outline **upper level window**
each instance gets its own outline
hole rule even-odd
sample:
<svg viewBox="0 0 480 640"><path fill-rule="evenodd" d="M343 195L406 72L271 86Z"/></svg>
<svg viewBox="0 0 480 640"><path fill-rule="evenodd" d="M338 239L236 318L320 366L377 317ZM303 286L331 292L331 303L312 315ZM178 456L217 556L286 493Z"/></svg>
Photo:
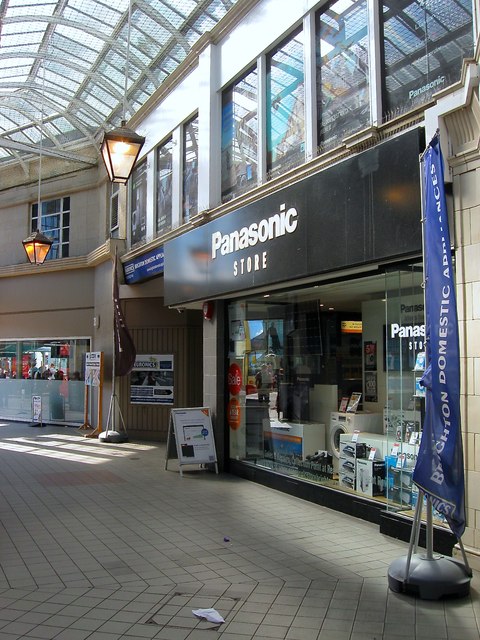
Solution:
<svg viewBox="0 0 480 640"><path fill-rule="evenodd" d="M300 30L267 56L267 170L272 173L280 173L300 164L305 161L305 119L304 96L304 64L303 31Z"/></svg>
<svg viewBox="0 0 480 640"><path fill-rule="evenodd" d="M383 1L383 19L384 73L385 89L384 120L388 120L430 100L434 93L454 83L460 79L463 58L473 55L472 0L422 0L398 2L398 0Z"/></svg>
<svg viewBox="0 0 480 640"><path fill-rule="evenodd" d="M360 130L369 124L370 120L369 87L368 82L369 69L368 50L368 21L366 0L349 1L342 0L332 3L329 8L317 14L316 31L318 144L322 151L336 146L345 136Z"/></svg>
<svg viewBox="0 0 480 640"><path fill-rule="evenodd" d="M131 195L130 208L131 214L130 218L131 222L131 244L132 246L138 243L144 243L146 240L146 214L147 192L147 163L144 161L136 166L132 173L130 181L131 185Z"/></svg>
<svg viewBox="0 0 480 640"><path fill-rule="evenodd" d="M156 222L156 229L157 235L165 232L171 229L172 221L172 140L170 139L157 148L157 199Z"/></svg>
<svg viewBox="0 0 480 640"><path fill-rule="evenodd" d="M183 132L183 221L186 222L198 212L198 115L184 125Z"/></svg>
<svg viewBox="0 0 480 640"><path fill-rule="evenodd" d="M70 215L70 197L65 197L41 202L40 211L40 216L38 209L38 203L32 204L31 213L31 228L32 232L37 229L41 230L44 234L53 240L53 244L47 258L47 260L69 257L69 237Z"/></svg>
<svg viewBox="0 0 480 640"><path fill-rule="evenodd" d="M222 96L222 116L221 167L222 198L224 202L254 187L257 182L258 140L258 77L257 70L254 69L226 90Z"/></svg>

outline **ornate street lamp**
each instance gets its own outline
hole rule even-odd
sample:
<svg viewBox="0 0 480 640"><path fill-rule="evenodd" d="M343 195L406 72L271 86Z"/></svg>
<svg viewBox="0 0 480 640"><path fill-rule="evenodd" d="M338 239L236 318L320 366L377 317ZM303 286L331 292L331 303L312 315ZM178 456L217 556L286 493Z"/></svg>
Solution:
<svg viewBox="0 0 480 640"><path fill-rule="evenodd" d="M43 264L48 254L53 243L53 241L37 229L37 230L24 240L22 242L24 248L30 263L38 265Z"/></svg>
<svg viewBox="0 0 480 640"><path fill-rule="evenodd" d="M101 148L102 156L111 181L117 183L126 184L134 167L136 161L145 141L145 138L137 134L132 130L126 127L126 121L122 120L121 126L109 132L105 133Z"/></svg>
<svg viewBox="0 0 480 640"><path fill-rule="evenodd" d="M115 129L110 132L105 133L101 148L102 156L111 182L117 183L126 184L134 167L136 161L145 141L145 138L137 134L132 130L126 127L126 115L130 42L131 21L132 7L132 0L129 0L127 31L127 44L125 64L124 94L123 97L123 116L120 127Z"/></svg>

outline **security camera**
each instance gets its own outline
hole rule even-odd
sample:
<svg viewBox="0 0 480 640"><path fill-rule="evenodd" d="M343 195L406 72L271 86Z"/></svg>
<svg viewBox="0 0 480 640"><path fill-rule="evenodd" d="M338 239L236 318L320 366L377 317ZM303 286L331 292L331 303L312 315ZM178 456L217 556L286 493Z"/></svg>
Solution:
<svg viewBox="0 0 480 640"><path fill-rule="evenodd" d="M184 312L185 310L186 309L182 307L178 307L177 310L178 313L180 314Z"/></svg>

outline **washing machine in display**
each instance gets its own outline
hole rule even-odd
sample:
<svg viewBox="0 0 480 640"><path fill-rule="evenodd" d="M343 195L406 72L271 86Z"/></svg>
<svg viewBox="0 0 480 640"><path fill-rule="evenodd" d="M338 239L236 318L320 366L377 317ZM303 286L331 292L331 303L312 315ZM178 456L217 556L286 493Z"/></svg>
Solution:
<svg viewBox="0 0 480 640"><path fill-rule="evenodd" d="M381 413L375 413L361 412L353 413L331 412L330 417L330 422L328 446L328 451L333 454L334 458L339 458L340 436L344 434L352 434L356 431L383 434L383 417Z"/></svg>

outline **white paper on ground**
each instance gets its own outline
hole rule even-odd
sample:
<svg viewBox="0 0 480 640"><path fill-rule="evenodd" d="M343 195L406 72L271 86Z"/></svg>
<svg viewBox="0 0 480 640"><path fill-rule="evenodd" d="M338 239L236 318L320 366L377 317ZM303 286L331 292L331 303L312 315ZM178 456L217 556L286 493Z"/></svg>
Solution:
<svg viewBox="0 0 480 640"><path fill-rule="evenodd" d="M206 619L210 622L221 623L226 622L221 616L215 609L211 608L209 609L202 609L192 610L192 612L195 616Z"/></svg>

